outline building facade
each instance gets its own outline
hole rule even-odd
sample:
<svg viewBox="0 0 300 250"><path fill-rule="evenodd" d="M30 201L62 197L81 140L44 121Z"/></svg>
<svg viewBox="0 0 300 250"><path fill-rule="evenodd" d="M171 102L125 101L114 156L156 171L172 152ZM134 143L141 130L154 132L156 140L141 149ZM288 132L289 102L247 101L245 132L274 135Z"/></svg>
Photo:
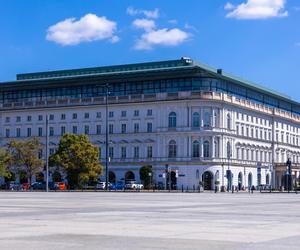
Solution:
<svg viewBox="0 0 300 250"><path fill-rule="evenodd" d="M277 188L285 185L286 162L289 157L292 162L292 172L294 185L298 184L300 168L297 166L300 162L300 104L285 96L227 74L219 69L214 69L185 57L179 60L72 70L67 70L17 75L17 81L0 83L0 143L3 148L12 139L24 139L35 136L45 145L46 133L46 115L49 120L49 153L54 154L60 138L64 133L87 134L92 142L100 148L101 156L100 161L105 165L105 145L106 119L108 119L108 131L109 177L111 182L129 179L140 181L139 170L142 166L153 166L153 183L166 185L166 167L171 171L172 188L197 188L201 184L206 189L214 189L215 185L229 187L234 186L239 189L260 185L272 185ZM109 89L108 104L108 117L106 117L106 85ZM45 157L45 148L41 153L41 157Z"/></svg>

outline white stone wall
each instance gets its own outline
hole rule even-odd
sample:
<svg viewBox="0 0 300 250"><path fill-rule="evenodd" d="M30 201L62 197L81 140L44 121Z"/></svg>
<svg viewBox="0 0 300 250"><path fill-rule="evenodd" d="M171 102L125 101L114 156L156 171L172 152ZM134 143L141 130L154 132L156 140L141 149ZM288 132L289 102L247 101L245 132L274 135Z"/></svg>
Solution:
<svg viewBox="0 0 300 250"><path fill-rule="evenodd" d="M160 169L164 169L166 164L179 171L178 186L182 185L191 187L198 185L204 171L210 171L214 176L219 170L220 182L224 179L224 186L227 179L222 177L222 161L226 172L228 165L227 144L230 143L231 151L229 166L234 176L233 185L238 185L238 173L243 172L243 185L247 186L249 172L252 172L253 184L257 185L257 162L261 162L262 168L262 184L265 184L266 170L273 162L285 162L289 154L293 162L299 162L300 154L299 123L238 106L217 101L201 100L178 100L170 101L120 104L110 105L109 111L114 113L113 117L109 117L109 123L114 125L114 133L109 136L110 146L114 148L114 157L111 161L110 168L116 175L117 180L123 179L126 171L132 170L139 182L139 168L144 165L152 165L157 172L154 179L158 182L165 182L160 176ZM38 129L43 128L43 136L39 139L45 144L45 116L54 117L49 123L49 127L54 128L54 136L50 136L50 150L56 150L61 134L61 127L65 126L67 132L72 132L73 126L77 126L78 134L84 133L85 126L89 126L89 135L92 142L101 148L101 158L105 157L105 106L90 106L53 108L54 109L29 109L23 110L1 111L0 118L1 127L0 131L1 145L5 146L12 138L16 138L18 127L21 134L17 139L26 139L29 127L31 131L31 136L38 136ZM168 159L168 145L171 140L175 140L177 147L177 159ZM171 112L175 112L177 116L177 128L173 129L168 129L168 116ZM193 152L192 142L196 140L200 142L200 158L192 160ZM200 128L193 128L193 112L198 112L200 116ZM203 142L209 141L209 157L204 159L204 149ZM153 146L153 159L147 159L147 146ZM125 145L127 149L127 160L121 159L121 149ZM134 147L139 147L139 159L133 159ZM153 133L147 133L147 123L152 123ZM123 122L128 127L125 134L120 133ZM139 123L139 133L134 133L134 123ZM101 135L96 134L96 125L101 125ZM11 137L6 139L6 132L9 128ZM122 111L126 111L126 117L121 116ZM77 113L77 119L73 119L73 113ZM210 126L206 126L208 114ZM147 115L148 110L152 110L152 115ZM134 115L136 109L139 113L138 117ZM61 120L62 114L66 116L65 120ZM42 122L38 119L40 114L43 118ZM97 112L101 112L101 117L97 117ZM85 118L85 113L89 113L89 118ZM195 176L198 169L200 176ZM228 114L231 118L228 124ZM27 118L31 115L31 120Z"/></svg>

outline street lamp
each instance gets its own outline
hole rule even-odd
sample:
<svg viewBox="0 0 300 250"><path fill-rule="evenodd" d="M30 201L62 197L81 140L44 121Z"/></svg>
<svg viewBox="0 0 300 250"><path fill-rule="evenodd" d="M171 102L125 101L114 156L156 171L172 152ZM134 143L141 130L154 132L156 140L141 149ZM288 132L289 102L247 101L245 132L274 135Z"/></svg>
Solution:
<svg viewBox="0 0 300 250"><path fill-rule="evenodd" d="M49 124L48 115L46 115L46 151L45 155L46 159L46 192L50 191L49 190L49 158L48 160L49 156L48 153L49 149L48 151L49 131Z"/></svg>
<svg viewBox="0 0 300 250"><path fill-rule="evenodd" d="M289 157L286 163L287 166L286 177L287 175L286 179L286 183L288 191L289 193L290 189L291 181L290 182L291 178L291 161Z"/></svg>
<svg viewBox="0 0 300 250"><path fill-rule="evenodd" d="M106 142L105 140L106 154L105 171L105 189L107 192L108 188L108 164L109 160L108 147L108 115L108 102L109 90L109 86L108 82L105 86L106 92L105 91L106 97L105 107L106 111L106 121L105 119L106 127Z"/></svg>

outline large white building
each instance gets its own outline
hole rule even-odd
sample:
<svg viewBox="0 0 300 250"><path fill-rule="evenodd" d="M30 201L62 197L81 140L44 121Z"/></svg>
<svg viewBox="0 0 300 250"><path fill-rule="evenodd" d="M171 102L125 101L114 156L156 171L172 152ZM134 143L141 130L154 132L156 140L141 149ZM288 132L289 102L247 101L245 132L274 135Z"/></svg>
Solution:
<svg viewBox="0 0 300 250"><path fill-rule="evenodd" d="M26 74L17 75L17 81L0 83L0 142L3 147L13 138L20 139L37 136L45 146L45 116L49 117L50 154L54 152L61 135L67 132L78 134L87 133L93 143L101 148L101 163L105 164L105 104L106 84L109 84L110 95L108 99L109 107L108 117L109 143L109 175L110 181L129 179L139 180L139 170L143 165L152 166L154 183L166 183L165 175L166 167L171 170L172 187L183 188L197 188L202 181L205 189L212 189L217 185L227 187L233 185L240 189L261 184L271 184L278 188L285 185L286 163L288 156L292 162L293 183L298 183L300 154L300 104L285 96L227 74L221 70L217 70L187 58L177 60L116 66Z"/></svg>

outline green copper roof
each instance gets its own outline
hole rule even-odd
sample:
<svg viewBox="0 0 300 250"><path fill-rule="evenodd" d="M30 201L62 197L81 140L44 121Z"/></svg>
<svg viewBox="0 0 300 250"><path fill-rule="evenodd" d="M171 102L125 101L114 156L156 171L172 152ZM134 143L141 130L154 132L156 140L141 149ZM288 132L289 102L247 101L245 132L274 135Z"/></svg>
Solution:
<svg viewBox="0 0 300 250"><path fill-rule="evenodd" d="M97 76L113 75L122 74L147 72L156 71L161 71L177 69L197 68L203 70L209 74L222 79L230 81L242 86L253 89L257 91L265 93L290 102L295 103L289 96L277 92L240 78L232 75L223 71L201 63L194 61L191 58L183 57L178 60L173 60L141 63L99 67L77 69L53 71L32 73L20 74L17 75L17 81L31 81L51 79L58 79L82 77Z"/></svg>

